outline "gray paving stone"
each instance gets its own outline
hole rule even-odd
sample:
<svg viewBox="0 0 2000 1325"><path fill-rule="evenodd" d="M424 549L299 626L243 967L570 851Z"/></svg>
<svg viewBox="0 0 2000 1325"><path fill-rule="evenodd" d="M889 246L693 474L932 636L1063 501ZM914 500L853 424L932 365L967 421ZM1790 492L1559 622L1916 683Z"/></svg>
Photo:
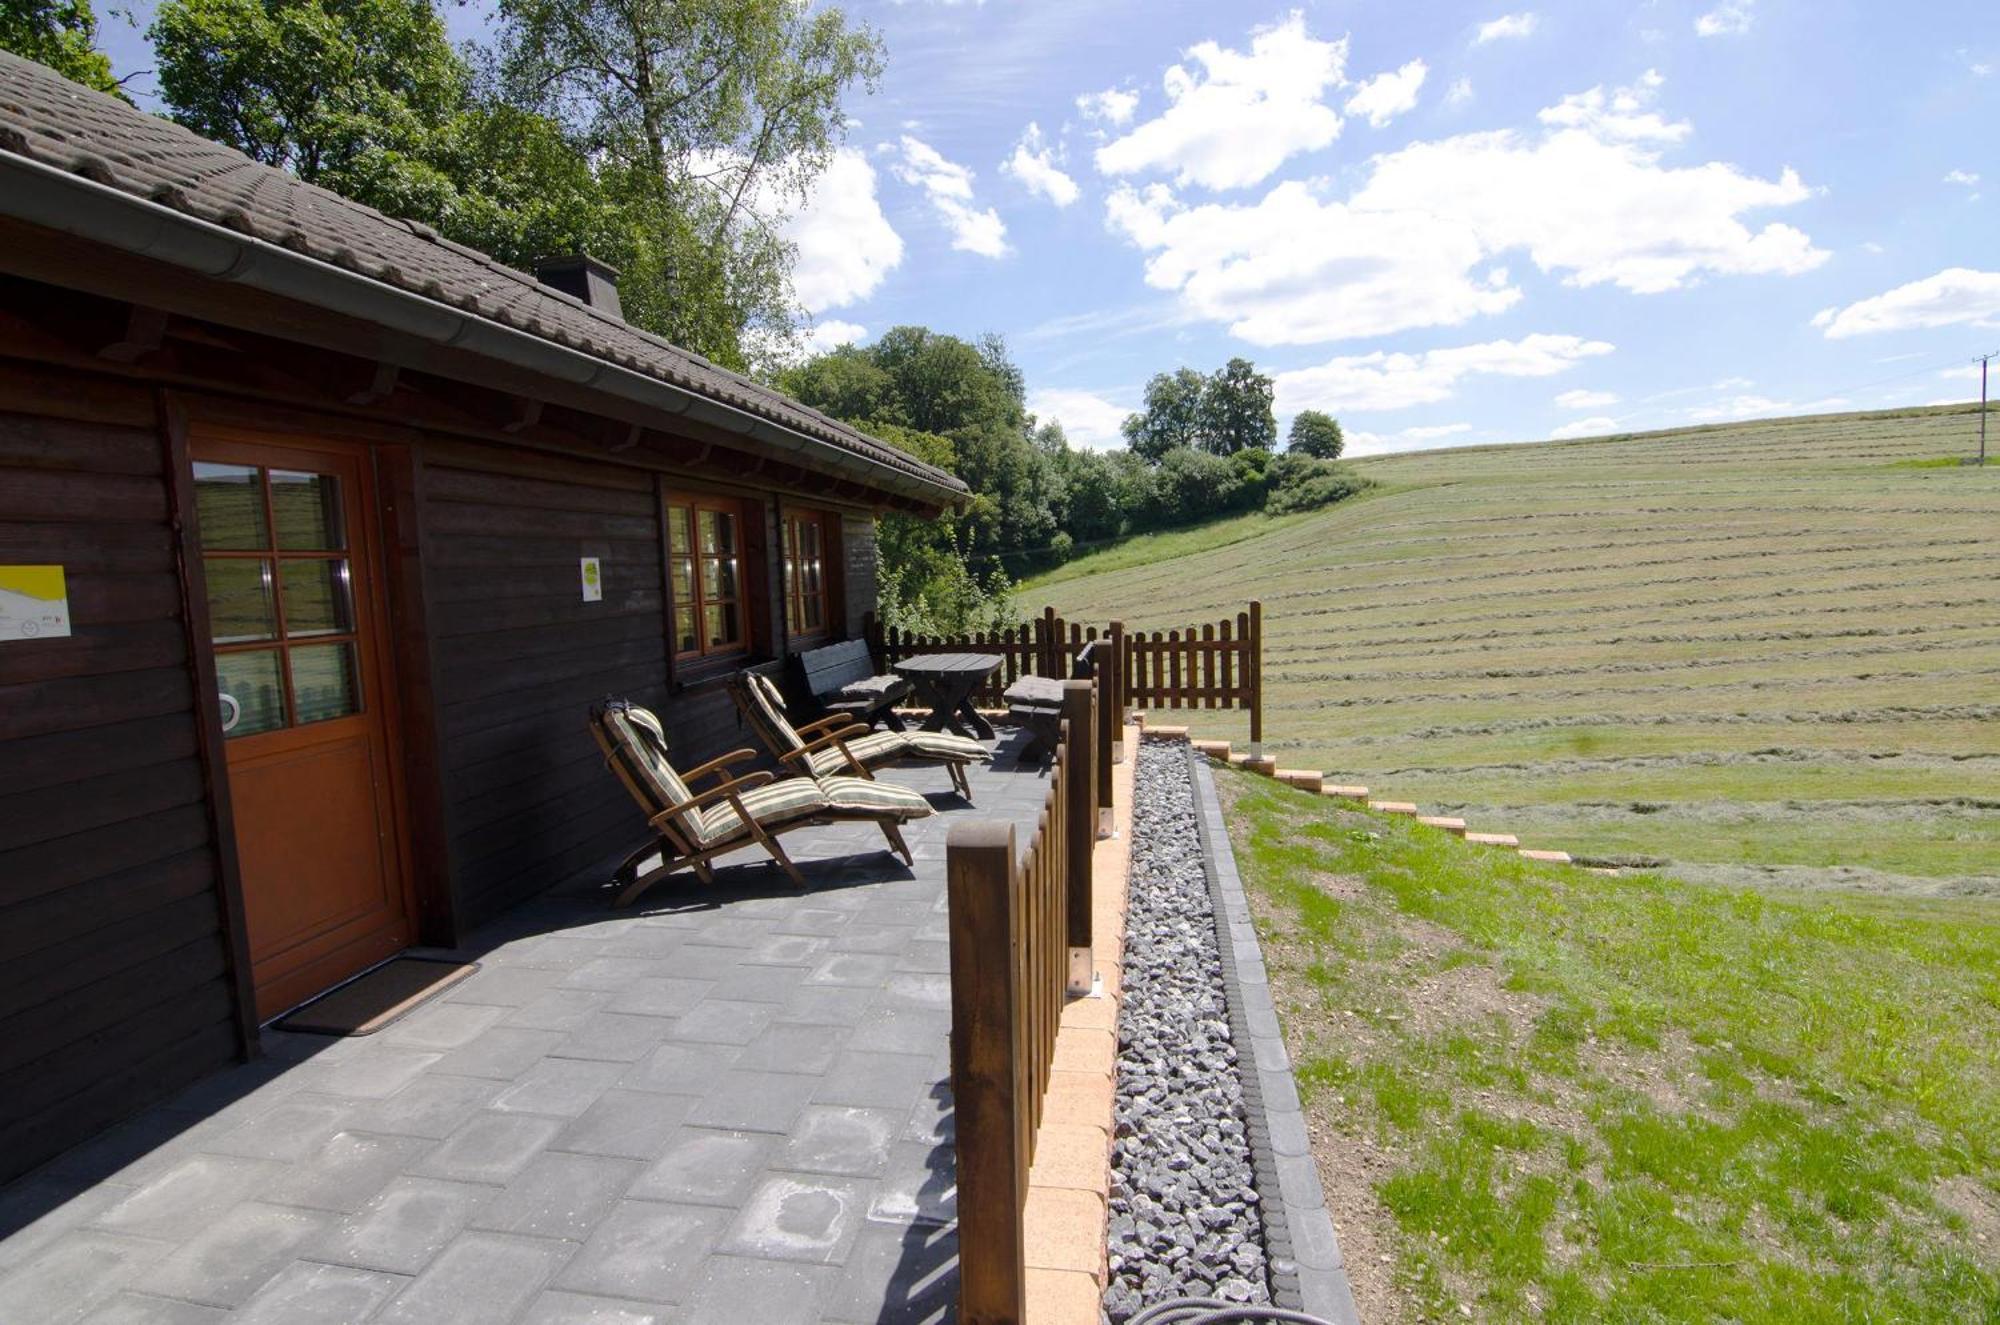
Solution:
<svg viewBox="0 0 2000 1325"><path fill-rule="evenodd" d="M446 1002L518 1007L530 1003L550 990L560 977L560 972L534 968L488 964L445 994Z"/></svg>
<svg viewBox="0 0 2000 1325"><path fill-rule="evenodd" d="M698 1128L681 1128L659 1158L634 1181L627 1193L635 1199L693 1204L737 1205L747 1194L779 1142L772 1136Z"/></svg>
<svg viewBox="0 0 2000 1325"><path fill-rule="evenodd" d="M731 947L742 949L753 948L773 931L775 924L774 920L752 918L723 913L715 916L699 928L700 942L705 945Z"/></svg>
<svg viewBox="0 0 2000 1325"><path fill-rule="evenodd" d="M60 1325L79 1320L174 1248L171 1242L86 1229L65 1232L31 1261L0 1279L0 1321Z"/></svg>
<svg viewBox="0 0 2000 1325"><path fill-rule="evenodd" d="M217 1136L202 1139L199 1148L208 1153L233 1155L250 1158L296 1162L317 1152L334 1134L343 1129L359 1106L355 1100L304 1094L284 1100L272 1108Z"/></svg>
<svg viewBox="0 0 2000 1325"><path fill-rule="evenodd" d="M819 1105L863 1105L872 1109L896 1109L918 1097L932 1077L929 1058L911 1053L870 1053L845 1048L812 1091L812 1100Z"/></svg>
<svg viewBox="0 0 2000 1325"><path fill-rule="evenodd" d="M479 1232L461 1235L382 1311L377 1319L387 1325L482 1325L509 1320L531 1300L570 1257L575 1248L560 1242Z"/></svg>
<svg viewBox="0 0 2000 1325"><path fill-rule="evenodd" d="M558 989L552 989L526 1004L510 1010L499 1024L506 1028L565 1032L574 1030L605 1008L614 996L610 991L589 989Z"/></svg>
<svg viewBox="0 0 2000 1325"><path fill-rule="evenodd" d="M774 1009L762 1003L721 1000L710 998L673 1022L669 1037L677 1042L716 1043L743 1046L757 1038L774 1019Z"/></svg>
<svg viewBox="0 0 2000 1325"><path fill-rule="evenodd" d="M875 987L849 987L802 984L792 991L779 1015L783 1020L803 1023L851 1027L858 1024L866 1014L879 990Z"/></svg>
<svg viewBox="0 0 2000 1325"><path fill-rule="evenodd" d="M563 1035L557 1047L550 1051L553 1057L623 1063L633 1063L645 1057L664 1040L675 1023L673 1019L600 1012Z"/></svg>
<svg viewBox="0 0 2000 1325"><path fill-rule="evenodd" d="M871 1052L935 1055L947 1050L951 1015L932 1009L875 1007L861 1020L849 1042L850 1049Z"/></svg>
<svg viewBox="0 0 2000 1325"><path fill-rule="evenodd" d="M505 1080L514 1080L565 1041L563 1032L494 1026L465 1045L444 1055L437 1063L436 1070L445 1074Z"/></svg>
<svg viewBox="0 0 2000 1325"><path fill-rule="evenodd" d="M724 1045L667 1043L655 1049L644 1058L628 1067L618 1080L620 1088L658 1093L698 1095L706 1092L742 1052L738 1047Z"/></svg>
<svg viewBox="0 0 2000 1325"><path fill-rule="evenodd" d="M878 989L894 970L895 957L880 953L836 953L828 955L813 967L803 982L809 985L851 986Z"/></svg>
<svg viewBox="0 0 2000 1325"><path fill-rule="evenodd" d="M689 1012L709 996L714 987L713 981L671 976L654 976L631 982L618 991L605 1006L609 1011L656 1017L676 1017Z"/></svg>
<svg viewBox="0 0 2000 1325"><path fill-rule="evenodd" d="M396 1178L365 1209L334 1224L307 1254L312 1259L413 1276L467 1226L474 1212L497 1194L493 1187L413 1177Z"/></svg>
<svg viewBox="0 0 2000 1325"><path fill-rule="evenodd" d="M690 1124L750 1131L786 1133L816 1087L816 1078L785 1073L755 1072L732 1068L720 1075L688 1115Z"/></svg>
<svg viewBox="0 0 2000 1325"><path fill-rule="evenodd" d="M491 1107L497 1111L531 1113L564 1117L580 1117L625 1073L626 1065L621 1063L549 1058L537 1063L512 1085L505 1088L494 1098Z"/></svg>
<svg viewBox="0 0 2000 1325"><path fill-rule="evenodd" d="M272 1161L220 1156L194 1155L179 1162L92 1221L111 1231L139 1236L183 1240L194 1235L234 1205L273 1184L284 1172L284 1166Z"/></svg>
<svg viewBox="0 0 2000 1325"><path fill-rule="evenodd" d="M1304 1210L1323 1208L1325 1204L1324 1192L1315 1158L1309 1153L1301 1155L1274 1155L1273 1160L1286 1207Z"/></svg>
<svg viewBox="0 0 2000 1325"><path fill-rule="evenodd" d="M954 1223L956 1215L955 1159L951 1146L899 1141L892 1149L890 1161L878 1183L867 1216L872 1220L900 1224L913 1223L939 1225Z"/></svg>
<svg viewBox="0 0 2000 1325"><path fill-rule="evenodd" d="M614 1089L604 1093L587 1111L562 1131L551 1148L563 1151L647 1160L657 1159L671 1142L694 1103L694 1097Z"/></svg>
<svg viewBox="0 0 2000 1325"><path fill-rule="evenodd" d="M443 1051L460 1047L506 1016L506 1010L490 1005L435 1001L416 1010L383 1032L382 1039L386 1042L409 1048Z"/></svg>
<svg viewBox="0 0 2000 1325"><path fill-rule="evenodd" d="M490 1103L504 1085L489 1079L449 1076L433 1072L419 1078L384 1100L360 1102L351 1116L351 1130L374 1133L416 1136L439 1140L451 1134Z"/></svg>
<svg viewBox="0 0 2000 1325"><path fill-rule="evenodd" d="M848 1257L837 1289L823 1302L828 1318L865 1325L930 1325L949 1320L955 1315L957 1284L957 1242L955 1229L924 1225L906 1226L871 1224L863 1229Z"/></svg>
<svg viewBox="0 0 2000 1325"><path fill-rule="evenodd" d="M955 1110L948 1080L939 1080L911 1110L903 1132L903 1139L934 1145L951 1143L955 1136Z"/></svg>
<svg viewBox="0 0 2000 1325"><path fill-rule="evenodd" d="M877 1005L890 1008L917 1008L950 1010L951 1004L951 989L949 976L945 974L906 972L891 973L885 980L883 994Z"/></svg>
<svg viewBox="0 0 2000 1325"><path fill-rule="evenodd" d="M334 1060L323 1057L317 1058L298 1069L303 1087L319 1094L376 1099L389 1097L441 1059L438 1052L402 1048L387 1044L374 1044L360 1052Z"/></svg>
<svg viewBox="0 0 2000 1325"><path fill-rule="evenodd" d="M497 1197L481 1206L473 1215L469 1227L524 1235L582 1241L645 1166L640 1161L560 1152L545 1152L537 1156Z"/></svg>
<svg viewBox="0 0 2000 1325"><path fill-rule="evenodd" d="M244 1307L228 1317L232 1325L348 1325L371 1318L375 1310L410 1281L402 1277L343 1266L297 1261L275 1276Z"/></svg>
<svg viewBox="0 0 2000 1325"><path fill-rule="evenodd" d="M575 970L598 956L601 940L574 934L565 933L544 935L508 945L495 959L513 965L542 968L566 972Z"/></svg>
<svg viewBox="0 0 2000 1325"><path fill-rule="evenodd" d="M745 1070L782 1072L818 1075L828 1072L839 1057L847 1032L844 1028L792 1023L773 1023L746 1046L734 1065Z"/></svg>
<svg viewBox="0 0 2000 1325"><path fill-rule="evenodd" d="M1317 1218L1303 1218L1287 1221L1295 1261L1300 1267L1321 1270L1337 1270L1343 1268L1343 1260L1331 1220L1322 1210Z"/></svg>
<svg viewBox="0 0 2000 1325"><path fill-rule="evenodd" d="M745 951L741 959L743 965L812 967L821 959L829 948L831 941L828 937L794 932L774 932L764 937Z"/></svg>
<svg viewBox="0 0 2000 1325"><path fill-rule="evenodd" d="M590 1296L551 1289L538 1295L522 1320L522 1325L666 1325L672 1318L668 1307L657 1308L629 1301ZM746 1321L739 1321L736 1325L749 1325Z"/></svg>
<svg viewBox="0 0 2000 1325"><path fill-rule="evenodd" d="M88 1184L45 1177L30 1177L0 1190L0 1274L30 1259L58 1237L88 1221L131 1194L131 1189L109 1183Z"/></svg>
<svg viewBox="0 0 2000 1325"><path fill-rule="evenodd" d="M82 1319L84 1325L209 1325L229 1319L227 1309L132 1292L120 1293Z"/></svg>
<svg viewBox="0 0 2000 1325"><path fill-rule="evenodd" d="M818 936L829 936L839 932L852 920L849 912L833 908L813 906L794 909L778 921L773 929L775 934Z"/></svg>
<svg viewBox="0 0 2000 1325"><path fill-rule="evenodd" d="M1271 1111L1268 1116L1270 1145L1274 1153L1283 1156L1302 1156L1310 1154L1310 1142L1302 1111Z"/></svg>
<svg viewBox="0 0 2000 1325"><path fill-rule="evenodd" d="M863 915L832 938L831 946L833 953L860 953L899 956L914 939L918 920L914 915L907 923L888 924L870 921ZM897 907L897 913L902 913L905 908Z"/></svg>
<svg viewBox="0 0 2000 1325"><path fill-rule="evenodd" d="M906 945L898 955L897 970L904 971L948 975L950 969L948 940L917 938Z"/></svg>
<svg viewBox="0 0 2000 1325"><path fill-rule="evenodd" d="M222 1307L239 1306L289 1263L301 1246L321 1235L331 1217L322 1213L249 1201L234 1207L135 1279L131 1286L139 1291Z"/></svg>
<svg viewBox="0 0 2000 1325"><path fill-rule="evenodd" d="M789 1001L802 986L810 968L803 966L779 965L749 965L745 964L715 983L710 996L719 999L781 1005Z"/></svg>
<svg viewBox="0 0 2000 1325"><path fill-rule="evenodd" d="M562 1120L532 1115L488 1112L474 1118L408 1170L413 1175L504 1186L562 1131Z"/></svg>
<svg viewBox="0 0 2000 1325"><path fill-rule="evenodd" d="M811 1325L820 1319L821 1299L838 1283L839 1271L834 1267L785 1263L717 1254L706 1260L678 1318L682 1325L802 1325Z"/></svg>
<svg viewBox="0 0 2000 1325"><path fill-rule="evenodd" d="M685 1299L699 1266L719 1237L727 1211L705 1207L628 1201L616 1206L559 1274L555 1285L562 1289L673 1305Z"/></svg>
<svg viewBox="0 0 2000 1325"><path fill-rule="evenodd" d="M641 979L671 974L667 964L663 959L636 957L597 956L577 967L558 981L558 987L615 992Z"/></svg>
<svg viewBox="0 0 2000 1325"><path fill-rule="evenodd" d="M719 980L733 973L741 965L743 953L740 948L707 944L706 931L702 929L678 951L670 964L672 969L661 973L679 978Z"/></svg>
<svg viewBox="0 0 2000 1325"><path fill-rule="evenodd" d="M312 1157L288 1166L282 1175L262 1190L278 1203L349 1213L359 1209L381 1192L394 1177L438 1144L427 1138L368 1134L349 1131L335 1134Z"/></svg>
<svg viewBox="0 0 2000 1325"><path fill-rule="evenodd" d="M762 1179L743 1205L719 1246L723 1253L836 1265L844 1260L865 1219L873 1189L869 1182L804 1174L774 1173Z"/></svg>
<svg viewBox="0 0 2000 1325"><path fill-rule="evenodd" d="M887 1166L891 1147L904 1120L902 1115L891 1110L819 1105L804 1109L776 1157L776 1166L792 1172L873 1178Z"/></svg>
<svg viewBox="0 0 2000 1325"><path fill-rule="evenodd" d="M608 957L639 957L660 961L672 958L689 939L692 928L633 923L620 925L600 947L601 955Z"/></svg>

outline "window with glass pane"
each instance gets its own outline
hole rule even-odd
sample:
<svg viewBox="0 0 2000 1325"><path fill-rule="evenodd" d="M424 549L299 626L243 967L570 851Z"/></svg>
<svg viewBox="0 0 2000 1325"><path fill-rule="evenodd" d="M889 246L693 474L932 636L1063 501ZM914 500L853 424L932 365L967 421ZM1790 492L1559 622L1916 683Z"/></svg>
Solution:
<svg viewBox="0 0 2000 1325"><path fill-rule="evenodd" d="M791 634L807 638L823 633L829 622L827 568L825 564L825 550L832 543L828 530L832 517L819 512L794 512L787 515L785 525L787 621Z"/></svg>
<svg viewBox="0 0 2000 1325"><path fill-rule="evenodd" d="M343 496L337 475L203 462L194 465L198 525L223 721L230 739L345 717L361 711L356 630Z"/></svg>
<svg viewBox="0 0 2000 1325"><path fill-rule="evenodd" d="M746 635L741 609L740 504L711 498L671 496L667 506L669 589L672 611L673 647L676 657L695 657L739 651L745 647Z"/></svg>

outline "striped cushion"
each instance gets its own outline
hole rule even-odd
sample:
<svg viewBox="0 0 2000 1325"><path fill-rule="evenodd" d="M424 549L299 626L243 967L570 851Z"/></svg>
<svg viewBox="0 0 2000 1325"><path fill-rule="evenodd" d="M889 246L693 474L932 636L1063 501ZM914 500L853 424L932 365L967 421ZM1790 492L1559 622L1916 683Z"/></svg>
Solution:
<svg viewBox="0 0 2000 1325"><path fill-rule="evenodd" d="M777 739L776 753L783 753L801 748L804 743L788 719L782 694L777 684L766 675L753 672L749 676L751 693L770 728L769 734Z"/></svg>
<svg viewBox="0 0 2000 1325"><path fill-rule="evenodd" d="M951 733L885 731L871 734L846 742L847 747L866 768L872 769L900 761L914 759L944 762L970 762L988 758L988 750L976 741ZM846 772L849 766L839 747L830 746L811 755L812 772L817 776Z"/></svg>
<svg viewBox="0 0 2000 1325"><path fill-rule="evenodd" d="M831 811L844 817L887 818L903 821L925 817L935 812L926 797L914 790L889 783L848 776L816 778L817 785L825 796Z"/></svg>
<svg viewBox="0 0 2000 1325"><path fill-rule="evenodd" d="M953 733L916 730L902 733L909 747L910 755L929 759L963 761L986 761L990 752L979 741Z"/></svg>
<svg viewBox="0 0 2000 1325"><path fill-rule="evenodd" d="M829 808L829 795L809 779L793 778L759 787L741 794L742 805L760 826L770 829L824 812ZM710 847L746 833L734 803L725 799L707 808L702 815L703 847Z"/></svg>
<svg viewBox="0 0 2000 1325"><path fill-rule="evenodd" d="M619 742L632 757L631 762L651 793L655 802L649 809L649 816L693 799L692 793L668 761L668 746L663 727L656 715L640 705L605 710L605 721Z"/></svg>

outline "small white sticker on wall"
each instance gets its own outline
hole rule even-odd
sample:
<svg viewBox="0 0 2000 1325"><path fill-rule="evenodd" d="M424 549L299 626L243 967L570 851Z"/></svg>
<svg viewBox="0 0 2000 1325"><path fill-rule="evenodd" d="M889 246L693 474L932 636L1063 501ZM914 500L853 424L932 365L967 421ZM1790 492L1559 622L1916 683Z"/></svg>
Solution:
<svg viewBox="0 0 2000 1325"><path fill-rule="evenodd" d="M583 557L580 564L582 600L586 602L598 602L602 600L603 590L599 557Z"/></svg>
<svg viewBox="0 0 2000 1325"><path fill-rule="evenodd" d="M0 641L19 640L68 636L72 634L64 568L60 565L0 565Z"/></svg>

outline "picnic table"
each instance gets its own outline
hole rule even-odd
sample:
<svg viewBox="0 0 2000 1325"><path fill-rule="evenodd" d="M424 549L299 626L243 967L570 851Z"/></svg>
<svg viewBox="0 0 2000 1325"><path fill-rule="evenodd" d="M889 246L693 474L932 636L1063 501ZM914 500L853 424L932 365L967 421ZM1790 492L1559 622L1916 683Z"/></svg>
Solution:
<svg viewBox="0 0 2000 1325"><path fill-rule="evenodd" d="M1003 664L1000 655L974 653L947 653L912 657L894 665L894 672L910 681L919 698L931 707L932 713L922 724L925 731L951 730L978 740L992 740L996 734L992 726L973 707L970 696Z"/></svg>

